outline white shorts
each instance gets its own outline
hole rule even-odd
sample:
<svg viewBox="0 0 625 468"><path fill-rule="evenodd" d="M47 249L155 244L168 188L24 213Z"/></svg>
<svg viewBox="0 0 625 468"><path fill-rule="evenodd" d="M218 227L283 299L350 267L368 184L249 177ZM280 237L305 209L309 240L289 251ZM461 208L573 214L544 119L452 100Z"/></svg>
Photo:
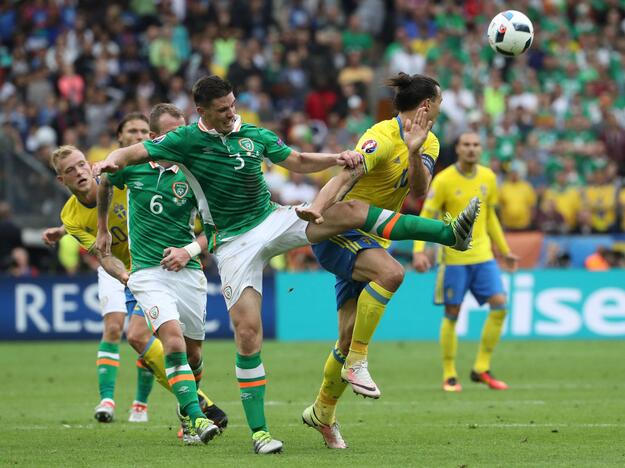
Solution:
<svg viewBox="0 0 625 468"><path fill-rule="evenodd" d="M171 320L179 321L184 336L196 340L204 340L205 334L204 327L205 321L207 294L207 282L203 272L198 269L185 268L178 272L169 271L159 267L154 267L139 270L131 274L128 285L138 303L143 310L147 321L154 331L164 323Z"/></svg>
<svg viewBox="0 0 625 468"><path fill-rule="evenodd" d="M265 266L271 258L297 247L309 244L306 234L307 222L297 217L294 206L280 206L260 224L249 231L226 241L217 248L215 253L222 284L222 291L228 310L237 302L246 287L252 287L262 295L262 273Z"/></svg>
<svg viewBox="0 0 625 468"><path fill-rule="evenodd" d="M126 306L125 286L116 279L110 275L100 266L97 270L98 278L98 292L100 304L100 310L102 316L113 312L117 312L126 314L127 311Z"/></svg>

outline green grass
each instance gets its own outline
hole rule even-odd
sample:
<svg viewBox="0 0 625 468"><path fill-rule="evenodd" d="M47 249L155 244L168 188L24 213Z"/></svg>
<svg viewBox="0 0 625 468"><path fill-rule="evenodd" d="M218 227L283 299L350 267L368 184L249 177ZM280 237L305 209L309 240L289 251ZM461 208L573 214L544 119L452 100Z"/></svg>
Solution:
<svg viewBox="0 0 625 468"><path fill-rule="evenodd" d="M184 448L177 439L173 397L156 385L150 400L150 423L137 425L126 422L126 411L134 396L135 372L131 350L125 343L122 347L122 364L118 381L116 422L108 425L98 424L91 417L97 398L94 343L0 343L4 377L0 386L0 466L227 466L551 466L625 466L625 381L623 370L624 342L509 342L501 342L495 357L495 373L513 387L507 392L497 392L469 382L468 375L477 343L460 343L459 369L465 390L459 394L445 394L440 388L438 348L435 343L376 343L371 347L370 368L384 394L379 401L362 400L349 391L344 394L338 413L349 450L338 452L324 448L319 434L301 424L301 410L314 399L330 343L266 343L263 354L268 375L267 414L271 432L286 443L282 456L254 456L234 377L234 348L231 342L206 342L205 347L205 369L203 387L230 416L229 430L206 446Z"/></svg>

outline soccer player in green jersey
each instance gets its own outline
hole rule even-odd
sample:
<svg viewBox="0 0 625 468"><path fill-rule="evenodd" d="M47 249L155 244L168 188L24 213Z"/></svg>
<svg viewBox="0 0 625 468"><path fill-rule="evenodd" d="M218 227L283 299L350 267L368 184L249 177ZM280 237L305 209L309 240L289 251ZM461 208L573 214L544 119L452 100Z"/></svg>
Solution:
<svg viewBox="0 0 625 468"><path fill-rule="evenodd" d="M103 161L94 165L94 174L121 170L128 165L135 165L151 160L166 160L176 163L184 173L197 199L210 249L215 254L222 282L222 290L234 328L237 351L236 360L236 374L255 452L263 454L281 452L283 443L269 434L264 411L266 376L260 353L262 340L261 305L263 268L270 258L293 248L322 241L352 228L359 228L392 240L419 239L450 245L468 244L479 206L473 204L452 223L424 219L377 208L357 200L337 203L316 214L300 208L301 219L295 207L278 205L270 201L270 194L262 174L261 163L265 157L289 170L304 173L319 171L334 166L356 167L362 160L360 153L348 151L338 154L301 153L288 147L271 131L242 122L235 110L235 99L231 84L216 76L204 76L193 85L193 96L200 119L196 124L188 125L145 143L114 151ZM309 224L304 218L314 219Z"/></svg>
<svg viewBox="0 0 625 468"><path fill-rule="evenodd" d="M132 265L129 278L125 272L118 279L127 284L144 311L149 324L163 344L168 382L179 403L178 414L182 424L184 444L206 443L219 433L218 422L223 428L227 422L226 415L213 404L217 421L207 419L199 404L196 393L202 372L202 344L204 337L207 283L196 255L207 247L206 236L202 234L196 239L193 232L194 221L197 213L197 202L184 176L177 166L165 162L161 163L150 162L142 165L130 166L114 174L101 176L98 192L98 232L96 247L106 255L110 255L111 234L109 230L107 214L111 203L114 185L119 189L128 188L128 222ZM153 138L185 124L184 116L178 108L170 104L158 104L150 114L150 131Z"/></svg>

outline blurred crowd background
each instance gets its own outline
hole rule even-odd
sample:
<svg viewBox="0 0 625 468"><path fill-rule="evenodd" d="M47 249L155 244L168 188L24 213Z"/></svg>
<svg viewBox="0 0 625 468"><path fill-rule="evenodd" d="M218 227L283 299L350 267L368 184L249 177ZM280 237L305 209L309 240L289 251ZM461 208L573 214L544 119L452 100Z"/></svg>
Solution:
<svg viewBox="0 0 625 468"><path fill-rule="evenodd" d="M454 162L454 143L460 133L471 129L482 135L483 163L497 172L501 193L500 219L507 231L533 231L552 238L569 234L604 235L588 264L606 268L624 265L619 240L625 228L625 1L621 0L430 1L424 0L145 0L108 1L84 0L3 0L0 7L0 265L15 276L35 274L39 271L77 271L90 265L69 238L59 256L38 246L41 227L59 225L59 212L68 194L55 180L47 159L57 145L74 144L84 151L91 163L103 159L117 144L114 130L124 114L134 111L149 113L152 104L168 101L183 109L190 123L197 119L189 91L196 78L213 73L228 79L236 88L238 112L245 121L272 129L297 150L335 152L352 148L362 133L376 121L392 117L391 95L383 80L400 71L435 76L443 88L442 112L433 129L442 144L437 171ZM498 11L511 8L525 12L534 23L535 41L527 54L512 60L496 55L487 44L485 32L489 21ZM306 177L267 166L266 176L275 200L288 205L311 200L332 172ZM306 248L274 263L275 268L317 268ZM568 266L572 255L556 243L545 246L543 266ZM403 210L418 214L421 201L408 197Z"/></svg>

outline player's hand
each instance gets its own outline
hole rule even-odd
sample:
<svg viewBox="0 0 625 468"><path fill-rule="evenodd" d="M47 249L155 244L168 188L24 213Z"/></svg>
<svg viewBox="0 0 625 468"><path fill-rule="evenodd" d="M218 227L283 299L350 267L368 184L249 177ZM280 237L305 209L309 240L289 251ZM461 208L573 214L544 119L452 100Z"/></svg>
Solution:
<svg viewBox="0 0 625 468"><path fill-rule="evenodd" d="M432 128L433 122L427 119L427 112L424 107L420 107L417 111L413 120L407 119L404 123L404 140L411 154L412 153L417 152L424 143L427 137L428 133Z"/></svg>
<svg viewBox="0 0 625 468"><path fill-rule="evenodd" d="M345 167L354 168L363 162L363 157L361 153L351 150L347 150L349 151L344 151L340 153L337 159L337 165Z"/></svg>
<svg viewBox="0 0 625 468"><path fill-rule="evenodd" d="M106 256L111 255L111 251L112 237L110 231L98 231L96 236L95 249L99 252L101 256Z"/></svg>
<svg viewBox="0 0 625 468"><path fill-rule="evenodd" d="M294 208L298 217L303 220L313 224L322 224L325 220L319 211L309 206L301 207L303 206L299 206Z"/></svg>
<svg viewBox="0 0 625 468"><path fill-rule="evenodd" d="M42 239L45 244L49 246L53 246L64 236L66 232L64 226L49 228L45 230L42 235Z"/></svg>
<svg viewBox="0 0 625 468"><path fill-rule="evenodd" d="M105 159L105 160L95 163L92 167L92 175L95 177L99 177L103 173L113 173L119 171L119 166Z"/></svg>
<svg viewBox="0 0 625 468"><path fill-rule="evenodd" d="M169 271L177 272L183 269L188 263L191 259L191 257L187 251L183 248L167 247L163 252L163 258L160 263L163 268Z"/></svg>
<svg viewBox="0 0 625 468"><path fill-rule="evenodd" d="M418 252L413 254L412 266L414 267L416 271L421 273L426 272L432 267L431 263L428 257L424 252Z"/></svg>
<svg viewBox="0 0 625 468"><path fill-rule="evenodd" d="M518 266L519 256L511 252L509 252L509 253L503 256L503 267L505 271L510 272L515 272L518 268Z"/></svg>

